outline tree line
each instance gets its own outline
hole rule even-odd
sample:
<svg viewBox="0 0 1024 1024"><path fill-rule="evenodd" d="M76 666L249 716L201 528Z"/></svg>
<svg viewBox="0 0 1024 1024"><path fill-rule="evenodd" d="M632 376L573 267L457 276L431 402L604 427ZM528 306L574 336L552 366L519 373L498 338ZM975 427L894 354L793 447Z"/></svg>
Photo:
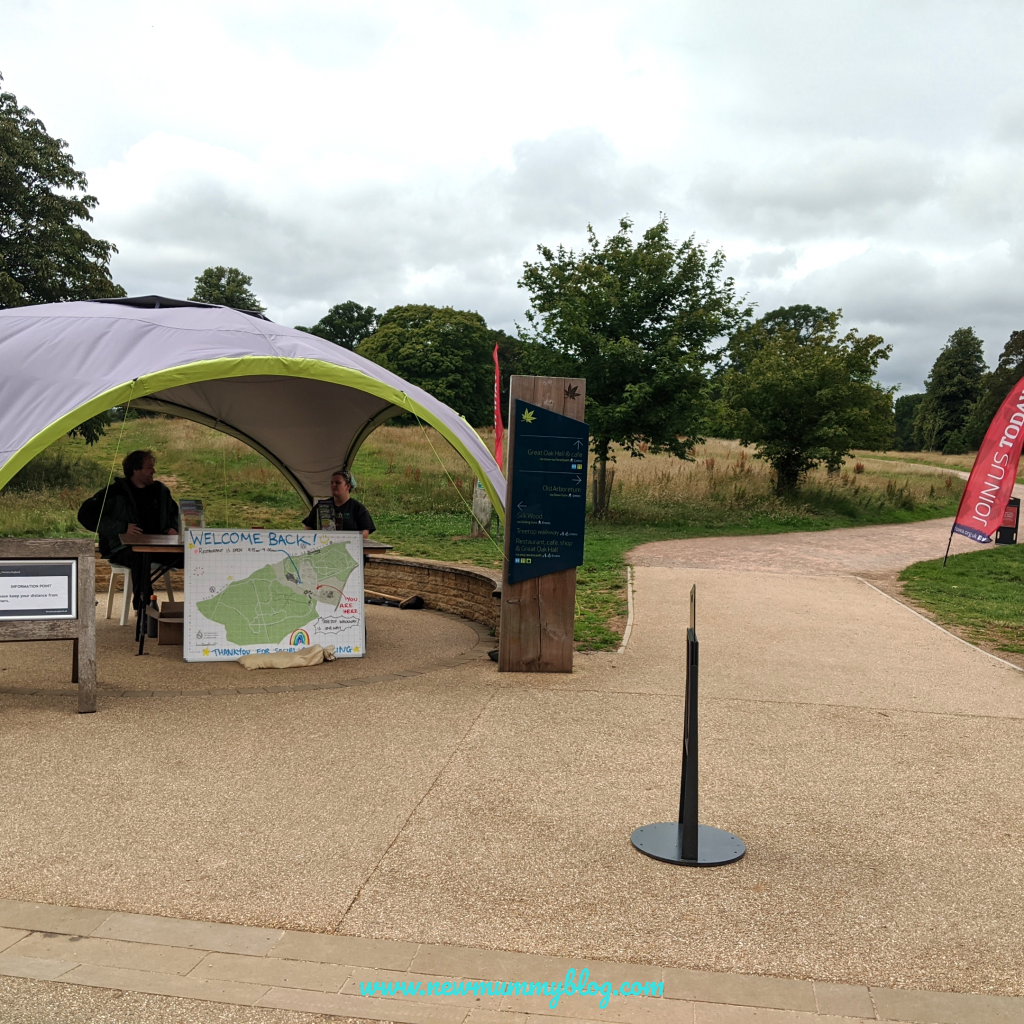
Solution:
<svg viewBox="0 0 1024 1024"><path fill-rule="evenodd" d="M664 452L686 460L707 435L739 439L773 467L780 495L794 491L807 471L821 465L835 472L854 448L918 447L953 452L976 446L997 406L1024 370L1024 332L1013 333L994 371L985 367L979 339L970 327L955 331L934 364L923 394L898 397L875 378L892 348L879 336L841 328L842 311L807 305L783 307L758 316L725 273L725 255L690 237L673 241L664 216L637 237L628 217L603 241L591 228L580 250L539 246L536 260L525 262L519 283L530 302L516 336L490 327L478 312L421 304L398 305L382 312L349 299L334 305L316 324L297 328L358 353L432 393L478 427L493 422L491 353L497 344L506 394L511 374L578 376L587 379L587 418L591 428L598 516L608 508L607 467L621 450L634 457ZM108 269L115 245L92 237L85 228L97 203L62 140L50 137L41 121L8 91L0 94L0 309L41 302L124 296ZM263 312L249 276L234 267L214 266L196 276L192 300ZM89 441L99 436L106 421L101 415L75 430Z"/></svg>
<svg viewBox="0 0 1024 1024"><path fill-rule="evenodd" d="M480 427L493 423L491 353L497 343L507 404L507 378L513 374L576 376L587 379L587 419L591 428L597 515L608 509L608 465L621 449L635 457L664 452L686 460L706 436L733 437L749 445L775 469L779 494L794 491L805 473L819 464L836 471L853 448L889 448L893 429L893 391L874 380L879 363L892 350L880 337L841 329L841 312L805 305L779 308L757 319L724 272L725 256L690 238L673 242L664 217L635 239L631 221L623 218L617 231L602 242L591 228L583 250L538 248L538 260L525 263L519 286L529 294L530 306L516 337L490 328L478 312L418 304L393 307L383 314L350 300L332 307L317 324L297 328L359 353L430 392ZM199 289L199 281L251 281L236 269L218 267L200 274L194 298L231 304L227 290ZM259 309L257 298L249 292L242 308Z"/></svg>
<svg viewBox="0 0 1024 1024"><path fill-rule="evenodd" d="M1024 330L1012 331L995 366L990 370L983 357L983 342L971 327L955 330L939 354L925 382L925 392L898 397L895 403L895 449L905 451L940 451L944 454L964 454L978 449L993 417L1001 404L1024 375Z"/></svg>

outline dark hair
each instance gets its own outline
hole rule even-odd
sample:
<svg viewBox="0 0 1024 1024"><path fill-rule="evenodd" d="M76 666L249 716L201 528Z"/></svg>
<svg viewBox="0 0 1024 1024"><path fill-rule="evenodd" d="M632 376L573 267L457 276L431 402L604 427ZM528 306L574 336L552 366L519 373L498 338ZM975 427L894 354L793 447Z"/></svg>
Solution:
<svg viewBox="0 0 1024 1024"><path fill-rule="evenodd" d="M122 461L122 466L125 479L130 481L135 471L143 468L146 459L153 456L153 452L149 450L137 450L129 453Z"/></svg>
<svg viewBox="0 0 1024 1024"><path fill-rule="evenodd" d="M348 469L342 468L334 471L331 475L332 479L337 476L341 476L348 485L351 490L354 486L354 481L351 473Z"/></svg>

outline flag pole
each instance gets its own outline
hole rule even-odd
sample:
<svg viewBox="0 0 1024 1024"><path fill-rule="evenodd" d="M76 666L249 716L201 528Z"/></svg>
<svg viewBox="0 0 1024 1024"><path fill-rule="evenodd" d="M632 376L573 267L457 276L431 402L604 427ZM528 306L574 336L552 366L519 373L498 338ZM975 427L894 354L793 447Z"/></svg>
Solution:
<svg viewBox="0 0 1024 1024"><path fill-rule="evenodd" d="M942 566L945 567L948 558L955 526L955 521L954 523L954 527L951 527L949 538L946 551L943 560Z"/></svg>
<svg viewBox="0 0 1024 1024"><path fill-rule="evenodd" d="M955 526L967 494L968 489L967 485L970 481L970 474L961 497L957 511L954 517L954 522L951 528L946 551L943 560L942 567L945 568L949 554L953 535L955 531ZM973 474L973 466L971 471ZM977 462L977 455L976 460L975 465Z"/></svg>

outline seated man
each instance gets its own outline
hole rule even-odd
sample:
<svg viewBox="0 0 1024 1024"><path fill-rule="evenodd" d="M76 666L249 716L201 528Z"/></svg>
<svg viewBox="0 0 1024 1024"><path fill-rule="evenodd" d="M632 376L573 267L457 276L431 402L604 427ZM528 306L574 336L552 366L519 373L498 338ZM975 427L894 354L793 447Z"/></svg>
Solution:
<svg viewBox="0 0 1024 1024"><path fill-rule="evenodd" d="M355 485L351 473L345 469L340 469L332 475L330 483L332 501L331 505L336 531L361 531L364 541L375 529L373 521L365 506L350 496ZM303 525L312 531L320 528L317 520L318 505L314 505L307 517L303 521Z"/></svg>
<svg viewBox="0 0 1024 1024"><path fill-rule="evenodd" d="M134 552L120 541L120 534L178 534L178 507L167 487L154 479L155 461L152 451L138 450L127 454L122 463L124 478L116 478L108 489L97 531L101 555L116 564L126 566L131 570L133 585L136 594L135 607L141 586L142 555ZM183 556L163 556L161 561L164 566L178 568L183 566Z"/></svg>

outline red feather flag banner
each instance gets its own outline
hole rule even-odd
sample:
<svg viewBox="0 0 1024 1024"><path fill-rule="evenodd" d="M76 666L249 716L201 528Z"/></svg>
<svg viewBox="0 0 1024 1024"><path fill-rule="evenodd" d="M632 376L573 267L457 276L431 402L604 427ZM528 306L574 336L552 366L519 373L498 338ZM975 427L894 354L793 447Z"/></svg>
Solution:
<svg viewBox="0 0 1024 1024"><path fill-rule="evenodd" d="M1024 379L1021 379L1003 402L992 421L981 445L965 488L953 526L953 531L980 543L989 543L1002 522L1015 483L1024 437Z"/></svg>
<svg viewBox="0 0 1024 1024"><path fill-rule="evenodd" d="M494 419L495 441L495 460L499 467L503 469L503 435L504 431L501 410L501 385L498 344L496 343L493 351L494 371Z"/></svg>

